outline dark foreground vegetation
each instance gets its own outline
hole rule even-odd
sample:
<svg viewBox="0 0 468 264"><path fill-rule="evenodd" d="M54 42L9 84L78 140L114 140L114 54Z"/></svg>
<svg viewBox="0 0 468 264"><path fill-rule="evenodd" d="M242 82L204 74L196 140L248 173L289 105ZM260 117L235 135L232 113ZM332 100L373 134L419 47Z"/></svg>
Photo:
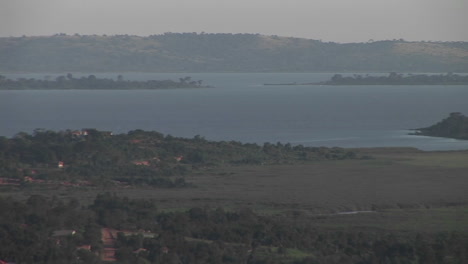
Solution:
<svg viewBox="0 0 468 264"><path fill-rule="evenodd" d="M53 131L37 130L32 134L20 133L12 138L0 138L0 262L27 263L106 263L127 264L170 263L315 264L402 264L463 264L468 262L468 202L466 194L467 151L425 152L409 148L362 149L354 151L338 148L312 148L279 143L262 145L209 141L199 136L189 139L138 130L118 135L93 129L84 129L77 131Z"/></svg>
<svg viewBox="0 0 468 264"><path fill-rule="evenodd" d="M16 80L7 79L5 76L0 75L0 90L69 90L73 89L84 90L126 90L147 89L145 90L160 89L189 88L199 88L204 87L201 80L197 81L194 81L189 77L180 78L178 82L171 80L159 80L137 81L130 81L124 80L122 75L118 75L116 80L105 78L102 79L98 78L94 75L90 75L86 77L74 78L72 74L69 73L65 76L59 76L54 80L44 79L46 80L20 78Z"/></svg>
<svg viewBox="0 0 468 264"><path fill-rule="evenodd" d="M336 74L328 81L319 84L330 85L468 85L468 75L461 75L450 73L443 75L409 74L407 75L399 74L395 72L391 72L388 76L370 76L368 75L364 76L356 74L352 76L344 76L340 74Z"/></svg>
<svg viewBox="0 0 468 264"><path fill-rule="evenodd" d="M179 212L158 211L158 204L148 199L135 200L107 193L98 195L92 204L84 206L74 199L47 198L39 195L30 196L25 202L6 197L0 197L0 260L5 262L26 263L61 263L141 263L240 263L294 263L298 264L315 263L377 263L460 264L468 262L468 233L461 231L435 231L418 229L411 231L399 231L382 228L356 227L362 216L358 215L328 216L307 216L298 212L287 215L259 215L249 209L227 210L222 209L192 208ZM343 228L343 222L354 221L354 228ZM377 218L385 217L376 211Z"/></svg>
<svg viewBox="0 0 468 264"><path fill-rule="evenodd" d="M156 132L147 132L140 130L131 131L126 134L113 135L112 133L88 129L77 131L70 130L57 132L37 129L33 134L20 133L12 138L0 137L0 176L6 184L26 185L35 184L98 185L148 185L162 187L187 187L184 177L204 168L224 165L267 164L285 164L311 161L353 159L360 157L354 152L340 148L317 148L278 143L274 144L266 143L262 146L255 144L245 144L233 141L228 142L224 141L219 142L209 141L198 135L191 139L174 137Z"/></svg>
<svg viewBox="0 0 468 264"><path fill-rule="evenodd" d="M418 135L440 137L444 137L451 138L468 140L468 117L464 116L463 114L458 112L452 113L446 118L436 124L428 127L416 129L414 135Z"/></svg>

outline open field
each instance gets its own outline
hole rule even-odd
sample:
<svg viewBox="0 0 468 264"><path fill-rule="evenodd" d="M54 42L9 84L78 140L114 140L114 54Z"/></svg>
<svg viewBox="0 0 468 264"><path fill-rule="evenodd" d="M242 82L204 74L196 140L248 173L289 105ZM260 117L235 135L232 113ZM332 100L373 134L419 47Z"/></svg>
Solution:
<svg viewBox="0 0 468 264"><path fill-rule="evenodd" d="M426 152L411 148L379 148L377 149L357 149L362 153L367 153L373 156L378 161L383 161L392 162L396 164L402 164L432 167L457 168L468 168L468 151L436 151Z"/></svg>
<svg viewBox="0 0 468 264"><path fill-rule="evenodd" d="M373 210L397 208L416 208L468 204L468 151L446 152L425 152L408 148L398 148L396 149L364 149L360 151L375 157L368 160L325 161L293 165L249 166L232 166L208 168L195 175L188 176L187 181L195 185L190 188L160 189L140 187L120 188L95 188L91 187L66 189L60 188L46 190L31 188L13 194L26 196L37 193L51 195L76 197L85 203L93 200L97 193L109 191L133 198L149 198L157 200L161 209L176 210L197 206L219 207L230 208L249 207L260 212L273 213L288 210L305 210L312 213L330 213L359 210ZM4 196L13 192L3 192Z"/></svg>
<svg viewBox="0 0 468 264"><path fill-rule="evenodd" d="M326 229L359 230L388 230L402 232L459 232L468 233L468 206L459 207L434 208L400 209L389 209L371 213L363 213L340 215L332 215L313 217L314 226Z"/></svg>

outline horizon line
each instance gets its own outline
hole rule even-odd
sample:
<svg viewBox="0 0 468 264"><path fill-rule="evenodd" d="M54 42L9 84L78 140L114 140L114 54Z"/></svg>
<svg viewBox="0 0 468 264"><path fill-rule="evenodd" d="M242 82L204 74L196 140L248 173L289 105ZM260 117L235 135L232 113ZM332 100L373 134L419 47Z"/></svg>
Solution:
<svg viewBox="0 0 468 264"><path fill-rule="evenodd" d="M286 36L273 34L251 33L240 33L218 32L217 33L200 31L202 32L167 32L155 34L142 35L134 34L108 34L104 33L100 34L91 34L69 33L65 33L61 32L52 34L48 34L26 35L27 34L18 35L0 36L0 38L8 38L51 37L63 36L74 37L92 36L95 37L112 37L127 36L134 37L147 38L153 36L162 36L172 34L181 34L204 35L250 35L270 37L274 37L292 39L302 39L307 40L318 41L324 43L352 44L356 43L365 43L388 42L412 42L435 43L457 43L461 42L464 43L468 42L468 40L407 40L403 38L397 39L370 39L366 41L356 42L351 42L329 41L318 39L303 37Z"/></svg>

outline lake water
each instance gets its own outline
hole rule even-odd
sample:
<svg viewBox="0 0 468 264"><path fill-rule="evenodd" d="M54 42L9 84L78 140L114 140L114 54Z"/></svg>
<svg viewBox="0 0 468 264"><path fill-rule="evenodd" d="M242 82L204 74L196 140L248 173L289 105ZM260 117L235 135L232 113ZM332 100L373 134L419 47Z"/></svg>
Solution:
<svg viewBox="0 0 468 264"><path fill-rule="evenodd" d="M288 73L212 73L168 74L124 73L124 78L133 80L168 79L190 76L195 80L200 80L215 88L169 90L95 91L72 90L66 91L0 91L0 136L12 136L21 131L32 132L36 127L55 130L93 128L121 133L136 129L153 130L176 136L190 137L201 135L210 140L232 140L257 143L278 142L316 146L363 147L386 147L407 146L427 150L447 150L468 149L468 141L408 135L409 129L429 126L448 116L452 112L468 113L468 86L271 86L264 86L263 83L300 83L324 81L334 74ZM4 74L10 78L27 77L42 78L45 74ZM96 74L97 77L116 77L116 74Z"/></svg>

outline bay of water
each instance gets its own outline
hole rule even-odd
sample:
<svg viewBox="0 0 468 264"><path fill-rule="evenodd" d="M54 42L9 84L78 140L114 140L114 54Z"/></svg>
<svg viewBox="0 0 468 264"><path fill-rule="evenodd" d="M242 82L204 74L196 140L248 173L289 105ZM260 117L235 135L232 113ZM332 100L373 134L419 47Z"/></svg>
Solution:
<svg viewBox="0 0 468 264"><path fill-rule="evenodd" d="M315 146L362 147L394 147L401 146L414 147L424 150L449 150L468 149L468 141L443 138L411 136L409 129L429 126L447 117L450 112L468 113L468 86L296 86L290 85L264 86L263 83L304 83L328 80L334 74L288 73L168 73L164 74L134 73L124 73L124 78L133 80L166 79L176 80L181 77L190 76L195 80L200 80L214 88L166 90L100 91L71 90L65 91L0 91L0 135L10 137L21 131L30 133L37 128L56 130L89 128L124 133L134 129L154 130L175 136L192 137L198 134L210 140L232 140L257 143L278 142ZM9 78L42 78L45 74L4 74ZM96 74L97 77L116 77L118 73L106 74Z"/></svg>

